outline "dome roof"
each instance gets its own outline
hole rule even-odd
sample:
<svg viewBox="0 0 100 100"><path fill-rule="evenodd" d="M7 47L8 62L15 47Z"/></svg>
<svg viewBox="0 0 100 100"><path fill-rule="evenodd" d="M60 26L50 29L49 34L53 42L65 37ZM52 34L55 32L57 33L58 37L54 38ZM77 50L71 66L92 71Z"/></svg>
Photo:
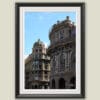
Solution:
<svg viewBox="0 0 100 100"><path fill-rule="evenodd" d="M44 46L44 44L39 38L38 41L34 43L34 45L32 46L36 47L40 46Z"/></svg>

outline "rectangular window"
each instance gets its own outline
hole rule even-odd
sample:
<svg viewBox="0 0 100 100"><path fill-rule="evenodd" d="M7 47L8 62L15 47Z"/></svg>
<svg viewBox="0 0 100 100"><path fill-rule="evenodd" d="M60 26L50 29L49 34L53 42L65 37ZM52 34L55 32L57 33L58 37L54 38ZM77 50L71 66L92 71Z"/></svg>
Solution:
<svg viewBox="0 0 100 100"><path fill-rule="evenodd" d="M42 52L41 48L40 50L39 48L39 52Z"/></svg>
<svg viewBox="0 0 100 100"><path fill-rule="evenodd" d="M38 52L37 48L36 51L37 52Z"/></svg>
<svg viewBox="0 0 100 100"><path fill-rule="evenodd" d="M60 39L61 39L65 38L63 36L63 34L60 30Z"/></svg>
<svg viewBox="0 0 100 100"><path fill-rule="evenodd" d="M44 73L47 74L47 72Z"/></svg>

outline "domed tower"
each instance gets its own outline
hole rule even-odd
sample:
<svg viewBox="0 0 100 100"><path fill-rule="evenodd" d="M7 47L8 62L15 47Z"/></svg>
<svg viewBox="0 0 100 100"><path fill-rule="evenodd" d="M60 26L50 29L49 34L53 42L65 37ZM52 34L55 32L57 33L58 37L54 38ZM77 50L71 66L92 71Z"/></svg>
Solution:
<svg viewBox="0 0 100 100"><path fill-rule="evenodd" d="M34 43L32 50L33 61L32 64L32 72L33 76L32 87L34 89L49 88L49 83L50 69L50 58L47 56L46 51L47 53L47 48L46 48L44 43L39 39L38 41Z"/></svg>
<svg viewBox="0 0 100 100"><path fill-rule="evenodd" d="M64 89L75 88L75 79L76 75L75 68L75 42L76 26L71 21L69 17L68 15L64 21L57 21L57 23L53 25L51 30L49 34L50 44L50 45L48 49L48 53L50 56L51 60L50 64L51 66L50 83L50 88L57 89Z"/></svg>
<svg viewBox="0 0 100 100"><path fill-rule="evenodd" d="M45 45L42 41L41 42L39 38L38 41L33 44L32 53L33 55L37 55L41 53L46 54L46 49Z"/></svg>

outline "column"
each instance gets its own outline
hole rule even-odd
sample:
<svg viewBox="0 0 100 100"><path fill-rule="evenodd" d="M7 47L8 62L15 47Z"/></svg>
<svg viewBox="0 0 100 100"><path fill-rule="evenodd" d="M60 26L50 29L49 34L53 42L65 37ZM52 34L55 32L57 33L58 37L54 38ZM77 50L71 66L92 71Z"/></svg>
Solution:
<svg viewBox="0 0 100 100"><path fill-rule="evenodd" d="M42 89L44 89L44 86L42 84Z"/></svg>
<svg viewBox="0 0 100 100"><path fill-rule="evenodd" d="M67 66L67 53L65 51L65 70Z"/></svg>
<svg viewBox="0 0 100 100"><path fill-rule="evenodd" d="M58 56L58 71L59 73L60 61L60 53Z"/></svg>
<svg viewBox="0 0 100 100"><path fill-rule="evenodd" d="M58 71L58 55L56 55L55 58L56 63L55 70L56 74Z"/></svg>
<svg viewBox="0 0 100 100"><path fill-rule="evenodd" d="M68 71L68 52L66 52L66 68Z"/></svg>
<svg viewBox="0 0 100 100"><path fill-rule="evenodd" d="M68 52L68 72L69 70L69 50Z"/></svg>
<svg viewBox="0 0 100 100"><path fill-rule="evenodd" d="M72 52L70 50L69 55L69 70L71 70L71 56Z"/></svg>

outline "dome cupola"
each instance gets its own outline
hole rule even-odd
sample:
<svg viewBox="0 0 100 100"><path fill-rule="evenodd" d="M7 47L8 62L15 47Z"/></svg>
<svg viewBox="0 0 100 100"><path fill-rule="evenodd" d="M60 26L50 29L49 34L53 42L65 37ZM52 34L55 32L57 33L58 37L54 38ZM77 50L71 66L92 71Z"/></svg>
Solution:
<svg viewBox="0 0 100 100"><path fill-rule="evenodd" d="M38 41L34 43L33 47L44 47L45 46L43 42L39 39L38 40Z"/></svg>

